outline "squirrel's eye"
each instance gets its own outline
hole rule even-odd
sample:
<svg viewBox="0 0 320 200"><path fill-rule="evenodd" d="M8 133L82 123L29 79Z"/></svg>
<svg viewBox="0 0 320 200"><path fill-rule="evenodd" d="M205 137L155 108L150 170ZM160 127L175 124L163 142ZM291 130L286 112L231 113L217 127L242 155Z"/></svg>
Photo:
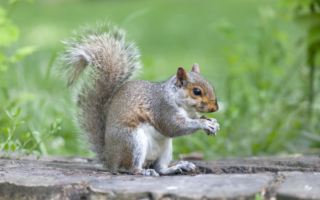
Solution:
<svg viewBox="0 0 320 200"><path fill-rule="evenodd" d="M194 88L193 91L194 94L198 96L201 96L201 90L197 88Z"/></svg>

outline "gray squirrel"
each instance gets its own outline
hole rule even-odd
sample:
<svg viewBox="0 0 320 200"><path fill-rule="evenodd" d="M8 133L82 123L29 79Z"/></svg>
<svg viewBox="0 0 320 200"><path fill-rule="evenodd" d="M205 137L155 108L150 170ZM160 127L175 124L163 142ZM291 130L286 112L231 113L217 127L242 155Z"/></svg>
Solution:
<svg viewBox="0 0 320 200"><path fill-rule="evenodd" d="M143 80L130 80L141 67L138 50L134 43L125 40L125 32L109 24L99 24L94 27L87 25L73 32L73 37L64 41L66 48L59 56L60 63L58 70L63 77L68 77L68 86L75 85L77 107L76 112L76 122L81 131L86 137L84 141L91 144L91 150L97 154L100 161L110 172L122 172L155 176L179 173L183 170L188 171L195 169L195 164L185 161L181 161L176 165L168 167L172 157L172 138L191 134L203 129L208 135L215 135L219 129L219 125L215 119L202 117L198 113L210 113L218 110L217 99L213 87L200 74L200 70L197 64L193 65L191 72L186 72L182 67L178 68L176 75L163 82L151 82ZM145 169L149 162L153 162L153 169Z"/></svg>

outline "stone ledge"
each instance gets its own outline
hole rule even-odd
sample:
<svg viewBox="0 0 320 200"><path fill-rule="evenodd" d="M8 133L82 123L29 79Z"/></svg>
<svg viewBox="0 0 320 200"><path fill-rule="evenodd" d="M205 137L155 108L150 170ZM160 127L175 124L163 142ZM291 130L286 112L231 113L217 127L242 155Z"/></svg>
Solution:
<svg viewBox="0 0 320 200"><path fill-rule="evenodd" d="M239 197L243 199L254 198L255 194L261 192L261 188L267 187L268 183L273 180L273 176L270 174L252 174L244 175L241 174L237 175L209 175L162 177L140 177L136 179L128 178L120 180L110 180L96 181L91 184L89 198L94 200L103 197L107 197L107 199L160 199L164 198L181 199L233 199Z"/></svg>
<svg viewBox="0 0 320 200"><path fill-rule="evenodd" d="M36 161L35 157L30 156L17 160L0 159L0 200L5 199L120 199L215 199L253 199L256 193L261 193L267 199L320 199L320 158L316 156L289 158L255 158L206 161L192 161L198 166L194 172L185 172L179 175L156 177L147 177L135 175L119 174L115 175L108 172L92 158L45 156Z"/></svg>
<svg viewBox="0 0 320 200"><path fill-rule="evenodd" d="M287 177L277 192L277 199L281 200L290 199L306 199L310 200L315 199L320 199L320 173L297 173L293 174L285 173L283 174Z"/></svg>

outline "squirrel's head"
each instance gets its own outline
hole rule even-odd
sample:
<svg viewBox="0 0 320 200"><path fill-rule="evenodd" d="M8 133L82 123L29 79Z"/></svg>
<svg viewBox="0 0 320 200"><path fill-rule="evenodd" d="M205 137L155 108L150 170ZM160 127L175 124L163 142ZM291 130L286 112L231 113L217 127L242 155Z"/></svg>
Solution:
<svg viewBox="0 0 320 200"><path fill-rule="evenodd" d="M180 99L183 106L189 109L195 109L196 112L205 113L209 113L217 111L219 108L217 103L217 99L215 94L213 86L204 79L200 74L200 69L198 64L194 64L192 68L191 72L187 72L181 67L179 67L176 76L176 85L181 89L179 93Z"/></svg>

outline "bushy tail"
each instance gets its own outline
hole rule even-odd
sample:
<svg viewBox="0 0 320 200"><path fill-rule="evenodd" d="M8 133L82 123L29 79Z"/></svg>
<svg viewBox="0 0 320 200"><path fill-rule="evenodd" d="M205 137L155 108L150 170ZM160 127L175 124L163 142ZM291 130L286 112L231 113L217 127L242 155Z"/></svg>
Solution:
<svg viewBox="0 0 320 200"><path fill-rule="evenodd" d="M104 160L102 156L103 155L106 117L108 106L114 94L127 80L133 76L137 69L141 67L138 50L133 43L125 42L125 33L123 30L110 26L110 24L100 24L95 27L87 26L83 27L78 31L73 31L73 37L63 42L67 45L65 51L60 54L59 59L61 64L59 72L68 77L68 85L78 85L76 91L76 100L78 108L76 112L77 116L76 120L80 128L87 137L91 145L91 150L99 155L100 160Z"/></svg>

